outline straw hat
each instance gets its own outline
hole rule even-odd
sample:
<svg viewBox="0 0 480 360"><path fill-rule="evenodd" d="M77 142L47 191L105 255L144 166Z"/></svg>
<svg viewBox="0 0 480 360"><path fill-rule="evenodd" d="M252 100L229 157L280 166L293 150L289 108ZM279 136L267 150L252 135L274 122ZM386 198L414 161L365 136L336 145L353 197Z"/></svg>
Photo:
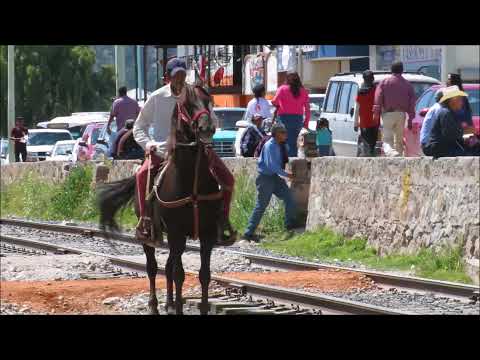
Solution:
<svg viewBox="0 0 480 360"><path fill-rule="evenodd" d="M454 86L446 87L442 89L443 95L440 100L440 103L442 103L449 99L460 96L464 97L468 97L468 93L461 91L456 85Z"/></svg>

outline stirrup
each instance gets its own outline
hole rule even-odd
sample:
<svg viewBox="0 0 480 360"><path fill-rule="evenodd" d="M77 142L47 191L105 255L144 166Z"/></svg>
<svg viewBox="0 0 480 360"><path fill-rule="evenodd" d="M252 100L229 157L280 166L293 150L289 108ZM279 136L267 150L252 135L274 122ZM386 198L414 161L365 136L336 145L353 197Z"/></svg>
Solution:
<svg viewBox="0 0 480 360"><path fill-rule="evenodd" d="M217 239L217 245L222 246L230 246L234 244L237 240L238 236L238 232L234 230L229 221L225 222L227 223L221 225L219 239ZM225 234L225 231L227 231L228 235Z"/></svg>

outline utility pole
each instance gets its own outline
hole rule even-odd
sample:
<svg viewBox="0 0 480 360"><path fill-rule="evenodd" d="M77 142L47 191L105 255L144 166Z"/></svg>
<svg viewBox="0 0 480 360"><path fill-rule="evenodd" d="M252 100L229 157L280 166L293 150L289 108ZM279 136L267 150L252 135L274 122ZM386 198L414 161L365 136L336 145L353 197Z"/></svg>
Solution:
<svg viewBox="0 0 480 360"><path fill-rule="evenodd" d="M8 54L7 58L8 60L7 71L8 75L7 76L8 87L7 91L8 95L7 105L8 121L8 132L7 136L10 137L12 129L15 125L15 89L14 85L15 71L14 61L15 55L15 45L8 45ZM9 154L8 153L10 163L14 163L14 142L10 140L8 148Z"/></svg>
<svg viewBox="0 0 480 360"><path fill-rule="evenodd" d="M125 80L126 82L125 63L125 46L119 45L115 45L115 56L116 78L116 86L115 95L117 91L121 86L126 86Z"/></svg>

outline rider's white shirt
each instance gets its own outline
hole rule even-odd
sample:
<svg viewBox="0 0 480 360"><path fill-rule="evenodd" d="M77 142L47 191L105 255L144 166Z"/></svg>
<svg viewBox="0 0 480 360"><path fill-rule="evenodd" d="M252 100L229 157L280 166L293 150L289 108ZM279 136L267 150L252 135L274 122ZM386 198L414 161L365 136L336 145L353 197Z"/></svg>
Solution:
<svg viewBox="0 0 480 360"><path fill-rule="evenodd" d="M145 151L147 146L153 145L157 145L157 152L163 156L166 156L167 146L167 140L170 133L172 115L176 104L183 94L178 96L172 95L170 83L158 89L149 96L134 125L133 132L136 141ZM149 135L149 128L153 126L153 140ZM186 92L184 87L183 92Z"/></svg>

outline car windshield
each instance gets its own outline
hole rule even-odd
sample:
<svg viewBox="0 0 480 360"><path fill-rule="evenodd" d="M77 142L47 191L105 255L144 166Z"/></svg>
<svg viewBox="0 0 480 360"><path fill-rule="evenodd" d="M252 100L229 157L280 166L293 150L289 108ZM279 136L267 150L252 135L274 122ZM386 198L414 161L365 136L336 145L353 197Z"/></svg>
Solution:
<svg viewBox="0 0 480 360"><path fill-rule="evenodd" d="M34 133L30 133L28 136L28 140L27 145L35 146L46 145L54 145L57 141L68 140L72 139L70 134L66 132L51 132L53 133L47 132L38 132Z"/></svg>
<svg viewBox="0 0 480 360"><path fill-rule="evenodd" d="M86 128L83 126L75 126L68 129L72 136L74 140L80 138L83 133L83 130Z"/></svg>
<svg viewBox="0 0 480 360"><path fill-rule="evenodd" d="M96 128L92 131L92 135L91 144L94 145L96 144L100 134L101 130L101 128Z"/></svg>
<svg viewBox="0 0 480 360"><path fill-rule="evenodd" d="M309 101L310 103L310 110L311 112L316 111L320 111L324 101L324 98L321 97L315 98L310 97Z"/></svg>
<svg viewBox="0 0 480 360"><path fill-rule="evenodd" d="M480 101L479 97L480 93L479 89L473 89L471 90L466 90L469 96L468 95L468 100L471 108L472 114L472 116L480 116L479 111L479 101Z"/></svg>
<svg viewBox="0 0 480 360"><path fill-rule="evenodd" d="M66 151L70 151L70 154L73 150L74 144L60 144L62 145L57 145L54 156L55 155L68 155Z"/></svg>
<svg viewBox="0 0 480 360"><path fill-rule="evenodd" d="M227 129L230 130L236 129L236 125L235 127L237 121L242 120L243 116L244 116L245 110L214 110L215 114L219 120L218 128L225 130Z"/></svg>
<svg viewBox="0 0 480 360"><path fill-rule="evenodd" d="M429 88L435 84L429 83L415 82L411 82L411 83L413 86L415 94L415 99L417 99Z"/></svg>

